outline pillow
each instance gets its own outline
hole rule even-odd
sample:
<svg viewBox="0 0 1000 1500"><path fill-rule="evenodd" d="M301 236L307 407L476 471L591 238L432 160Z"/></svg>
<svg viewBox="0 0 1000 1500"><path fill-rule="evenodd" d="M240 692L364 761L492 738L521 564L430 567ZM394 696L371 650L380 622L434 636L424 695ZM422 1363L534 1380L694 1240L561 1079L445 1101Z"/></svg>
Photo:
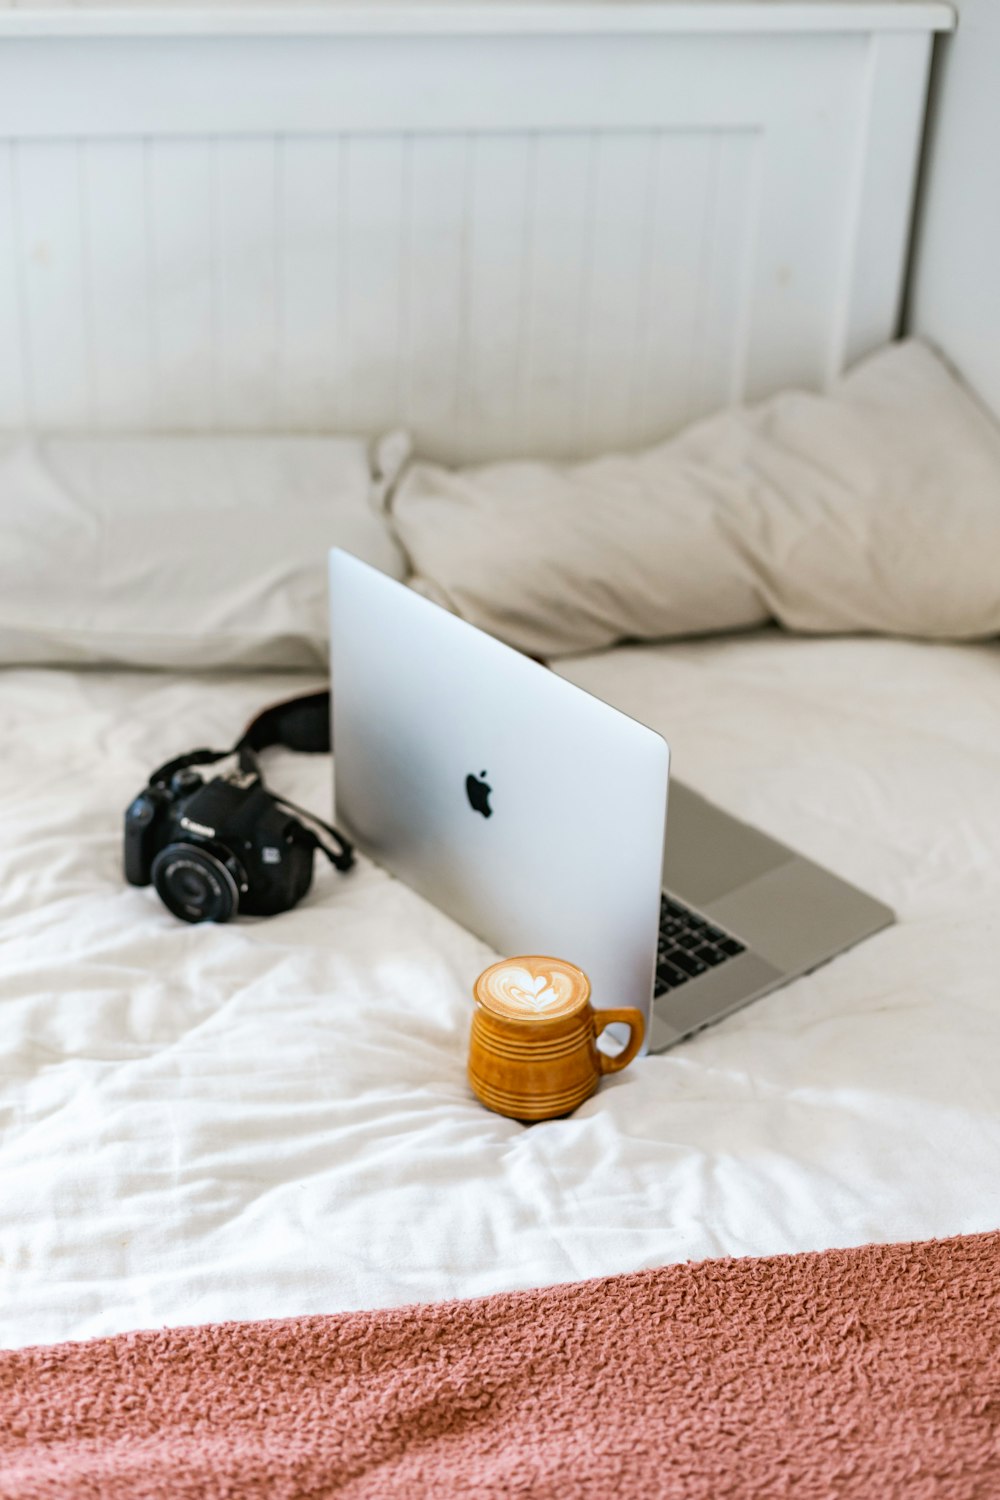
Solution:
<svg viewBox="0 0 1000 1500"><path fill-rule="evenodd" d="M393 434L372 449L361 439L237 436L0 439L0 663L109 663L190 670L225 667L312 668L324 663L328 652L326 550L337 543L397 578L404 577L403 560L379 504L409 451L404 435Z"/></svg>
<svg viewBox="0 0 1000 1500"><path fill-rule="evenodd" d="M418 463L404 476L391 503L395 526L415 570L414 586L478 625L534 656L598 649L621 639L653 639L754 626L771 619L804 632L866 631L968 639L1000 633L1000 431L927 347L912 341L887 347L858 366L824 395L789 392L747 409L725 411L648 450L574 465L511 461L455 471Z"/></svg>

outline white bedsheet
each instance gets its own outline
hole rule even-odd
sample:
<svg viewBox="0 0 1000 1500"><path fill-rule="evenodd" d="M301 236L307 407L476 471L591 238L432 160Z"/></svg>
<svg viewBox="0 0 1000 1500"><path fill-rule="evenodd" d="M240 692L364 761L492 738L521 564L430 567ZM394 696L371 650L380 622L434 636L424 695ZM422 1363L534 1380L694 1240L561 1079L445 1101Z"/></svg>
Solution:
<svg viewBox="0 0 1000 1500"><path fill-rule="evenodd" d="M564 664L563 671L668 733L679 775L892 903L899 925L665 1055L640 1060L567 1120L526 1128L486 1113L469 1095L463 1074L471 979L492 956L483 945L369 863L344 880L323 867L305 904L279 919L190 928L120 879L120 815L148 771L173 751L230 740L255 707L313 684L300 678L186 679L131 673L7 671L0 680L0 1336L7 1346L166 1324L338 1310L490 1292L712 1255L762 1253L980 1230L1000 1225L1000 649L875 641L803 641L765 635L634 650ZM329 806L328 762L281 754L272 759L272 782L319 809Z"/></svg>

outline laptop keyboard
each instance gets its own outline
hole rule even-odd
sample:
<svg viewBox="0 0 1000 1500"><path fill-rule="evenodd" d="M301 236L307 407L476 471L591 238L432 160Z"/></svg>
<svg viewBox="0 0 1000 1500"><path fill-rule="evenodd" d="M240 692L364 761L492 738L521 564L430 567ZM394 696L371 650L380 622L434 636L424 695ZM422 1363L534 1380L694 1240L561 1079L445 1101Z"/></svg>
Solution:
<svg viewBox="0 0 1000 1500"><path fill-rule="evenodd" d="M746 946L729 933L711 923L674 899L663 894L661 900L655 991L657 996L676 988L743 953Z"/></svg>

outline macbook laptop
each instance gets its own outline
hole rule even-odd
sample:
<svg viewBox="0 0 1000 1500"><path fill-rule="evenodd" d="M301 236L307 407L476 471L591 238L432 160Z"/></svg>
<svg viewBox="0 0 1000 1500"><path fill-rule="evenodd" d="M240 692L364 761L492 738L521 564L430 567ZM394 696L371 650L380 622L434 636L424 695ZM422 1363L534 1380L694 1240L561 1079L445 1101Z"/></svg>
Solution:
<svg viewBox="0 0 1000 1500"><path fill-rule="evenodd" d="M659 734L341 550L330 553L331 663L336 822L359 848L504 955L541 952L571 960L589 974L595 1006L637 1006L647 1015L647 1048L659 1051L821 963L894 920L890 909L778 841L734 818L675 780L669 788L669 747Z"/></svg>

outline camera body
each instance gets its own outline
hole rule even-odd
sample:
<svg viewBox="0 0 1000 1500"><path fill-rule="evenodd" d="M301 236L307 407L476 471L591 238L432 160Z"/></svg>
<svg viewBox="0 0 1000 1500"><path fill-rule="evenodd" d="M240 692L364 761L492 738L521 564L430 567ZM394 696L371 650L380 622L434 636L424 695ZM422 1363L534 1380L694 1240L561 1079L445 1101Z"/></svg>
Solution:
<svg viewBox="0 0 1000 1500"><path fill-rule="evenodd" d="M266 789L259 774L239 769L207 780L190 768L177 770L165 783L150 782L125 811L125 880L135 886L153 885L172 914L188 922L225 922L238 913L266 917L292 908L308 891L312 881L317 837Z"/></svg>

